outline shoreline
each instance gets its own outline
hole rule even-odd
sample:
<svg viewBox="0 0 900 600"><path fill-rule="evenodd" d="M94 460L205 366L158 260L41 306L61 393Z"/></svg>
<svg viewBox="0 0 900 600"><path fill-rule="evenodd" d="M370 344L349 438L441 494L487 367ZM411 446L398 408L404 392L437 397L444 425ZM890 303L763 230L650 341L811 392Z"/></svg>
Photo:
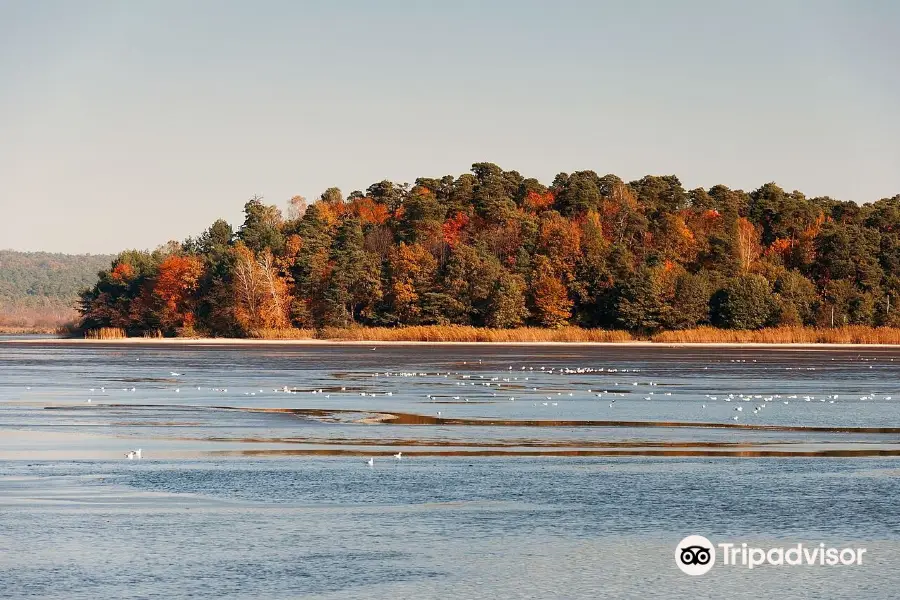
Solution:
<svg viewBox="0 0 900 600"><path fill-rule="evenodd" d="M640 348L740 348L823 349L900 349L899 344L810 342L657 342L646 340L618 341L425 341L399 340L388 341L370 340L286 339L224 338L128 338L106 339L62 338L48 338L24 339L20 337L5 339L0 335L0 345L37 345L80 346L84 345L105 346L234 346L437 346L511 346L515 347L544 346L634 347Z"/></svg>

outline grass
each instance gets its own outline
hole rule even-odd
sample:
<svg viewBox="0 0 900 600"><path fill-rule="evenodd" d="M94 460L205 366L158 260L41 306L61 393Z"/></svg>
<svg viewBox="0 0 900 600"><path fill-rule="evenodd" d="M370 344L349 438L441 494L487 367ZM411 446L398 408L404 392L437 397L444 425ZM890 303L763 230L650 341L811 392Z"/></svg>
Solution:
<svg viewBox="0 0 900 600"><path fill-rule="evenodd" d="M665 331L651 337L651 341L661 343L764 343L781 344L804 343L857 344L900 344L900 329L896 328L860 326L845 326L836 328L792 327L781 327L756 330L728 330L706 327L680 331Z"/></svg>
<svg viewBox="0 0 900 600"><path fill-rule="evenodd" d="M318 331L319 339L342 341L413 341L436 342L625 342L634 340L628 332L622 331L565 327L554 329L537 328L495 329L453 325L445 326L434 325L430 326L414 326L393 328L377 327L325 328Z"/></svg>

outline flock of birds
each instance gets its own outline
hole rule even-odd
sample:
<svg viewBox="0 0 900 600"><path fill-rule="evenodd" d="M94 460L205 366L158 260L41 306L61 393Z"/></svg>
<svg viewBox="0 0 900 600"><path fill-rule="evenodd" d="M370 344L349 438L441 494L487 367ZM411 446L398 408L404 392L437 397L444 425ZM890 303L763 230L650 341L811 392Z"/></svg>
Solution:
<svg viewBox="0 0 900 600"><path fill-rule="evenodd" d="M457 393L441 395L429 393L424 396L431 403L469 403L471 394L475 402L483 401L488 392L493 402L502 399L511 402L526 400L536 407L557 407L564 398L582 395L585 390L557 391L560 387L546 386L541 390L535 383L535 375L542 377L577 375L612 375L620 381L606 381L601 390L595 386L586 390L588 394L599 399L607 399L609 408L614 408L617 399L627 396L648 401L660 396L673 396L671 391L657 392L657 381L636 381L628 377L642 371L637 368L519 366L510 365L502 372L487 373L451 371L424 372L416 371L388 371L365 374L358 376L377 378L431 378L456 379L454 386L461 388L479 386L483 391L473 391L467 395L464 389ZM727 393L716 395L706 394L699 410L707 409L707 403L721 401L735 404L731 420L738 421L744 413L745 406L749 409L746 414L759 414L778 401L787 406L792 400L836 404L842 397L838 394L819 395ZM285 385L270 391L277 393L322 395L326 399L332 396L323 388L300 390ZM392 397L393 391L374 392L360 391L360 397ZM142 449L127 451L125 457L129 460L142 459ZM878 393L871 392L858 396L858 401L870 401L880 397ZM815 370L815 367L780 367L786 370ZM135 393L136 387L122 387L122 392ZM227 393L228 388L212 388L208 391ZM366 465L374 468L375 458L367 458ZM172 371L168 374L175 379L182 376L180 372ZM402 451L392 455L398 461L403 460ZM880 399L891 401L893 396L881 394ZM731 363L747 363L745 359L731 359ZM257 391L243 391L244 395L255 396ZM171 388L174 393L181 393L181 387ZM860 361L873 361L877 358L867 359L860 357ZM340 392L347 392L346 386L340 386ZM106 393L106 387L100 387L99 392ZM437 416L442 417L442 411L436 411ZM463 361L462 366L468 366L468 361ZM90 388L92 395L98 389ZM748 407L739 403L752 403ZM480 358L476 364L483 364ZM92 397L85 402L92 403ZM259 389L260 395L266 392Z"/></svg>

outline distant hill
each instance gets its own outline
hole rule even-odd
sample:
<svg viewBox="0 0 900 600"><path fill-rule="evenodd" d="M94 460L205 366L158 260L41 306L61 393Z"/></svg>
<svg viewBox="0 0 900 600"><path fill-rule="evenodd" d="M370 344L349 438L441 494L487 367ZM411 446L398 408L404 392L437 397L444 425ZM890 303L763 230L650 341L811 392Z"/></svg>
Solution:
<svg viewBox="0 0 900 600"><path fill-rule="evenodd" d="M96 281L98 271L108 268L113 255L74 255L40 252L21 252L9 250L0 250L0 325L29 327L34 326L52 326L76 318L75 307L80 289L91 287Z"/></svg>

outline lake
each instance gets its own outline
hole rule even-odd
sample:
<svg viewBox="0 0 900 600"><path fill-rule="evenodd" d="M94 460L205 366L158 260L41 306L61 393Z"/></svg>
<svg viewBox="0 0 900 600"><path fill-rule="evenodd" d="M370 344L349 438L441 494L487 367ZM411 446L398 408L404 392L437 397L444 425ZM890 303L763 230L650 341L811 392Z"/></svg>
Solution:
<svg viewBox="0 0 900 600"><path fill-rule="evenodd" d="M0 598L527 598L668 597L895 597L900 575L900 349L740 348L554 345L220 345L0 343ZM691 534L767 548L797 545L867 548L864 563L851 566L726 566L719 561L706 576L691 577L678 570L673 556L679 541ZM139 447L144 459L128 460L124 454Z"/></svg>

